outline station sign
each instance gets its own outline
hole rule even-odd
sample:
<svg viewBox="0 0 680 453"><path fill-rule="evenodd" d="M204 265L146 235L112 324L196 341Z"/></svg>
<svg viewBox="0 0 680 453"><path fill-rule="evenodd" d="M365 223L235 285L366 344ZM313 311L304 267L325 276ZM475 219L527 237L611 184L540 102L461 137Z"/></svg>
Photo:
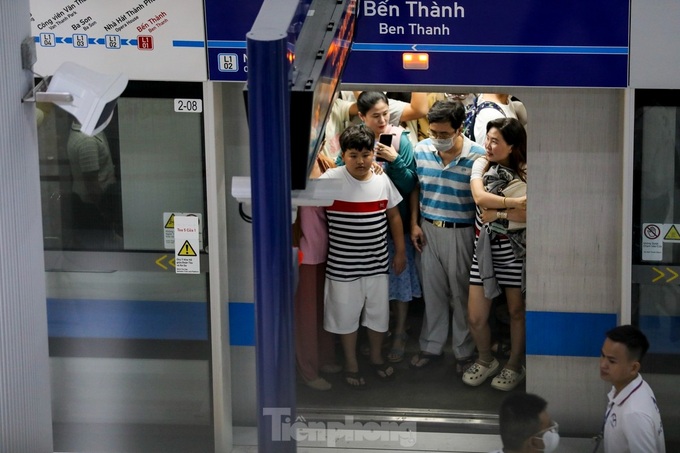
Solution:
<svg viewBox="0 0 680 453"><path fill-rule="evenodd" d="M624 87L628 86L629 20L630 9L628 0L573 0L569 2L480 0L362 0L359 7L357 31L342 82L354 84L468 86L584 87ZM209 74L211 80L246 81L247 77L246 35L252 26L262 4L262 0L243 2L239 0L205 0ZM405 68L405 53L426 54L427 63Z"/></svg>
<svg viewBox="0 0 680 453"><path fill-rule="evenodd" d="M500 0L363 0L360 7L357 31L348 64L343 77L343 83L413 85L600 87L626 87L628 83L629 0L574 0L567 2L547 2L543 0L506 1ZM404 53L426 53L429 60L426 68L405 69Z"/></svg>
<svg viewBox="0 0 680 453"><path fill-rule="evenodd" d="M207 80L203 4L202 0L121 0L113 2L104 0L30 0L32 34L36 43L37 61L33 69L35 73L47 76L53 74L63 61L72 61L101 73L123 73L132 80L197 81Z"/></svg>
<svg viewBox="0 0 680 453"><path fill-rule="evenodd" d="M248 62L246 51L246 35L250 31L261 8L263 0L205 0L208 68L210 80L219 81L243 81L247 81Z"/></svg>

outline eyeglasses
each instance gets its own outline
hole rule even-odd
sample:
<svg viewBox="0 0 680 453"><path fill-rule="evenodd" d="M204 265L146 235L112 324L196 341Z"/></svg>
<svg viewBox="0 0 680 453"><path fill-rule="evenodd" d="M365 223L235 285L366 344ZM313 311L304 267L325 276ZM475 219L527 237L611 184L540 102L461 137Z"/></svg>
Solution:
<svg viewBox="0 0 680 453"><path fill-rule="evenodd" d="M456 135L456 132L440 132L429 130L429 135L431 138L438 139L447 139L451 138Z"/></svg>
<svg viewBox="0 0 680 453"><path fill-rule="evenodd" d="M546 432L551 431L557 433L559 433L559 425L557 422L553 422L553 424L547 428L544 429L538 432L531 437L540 437Z"/></svg>

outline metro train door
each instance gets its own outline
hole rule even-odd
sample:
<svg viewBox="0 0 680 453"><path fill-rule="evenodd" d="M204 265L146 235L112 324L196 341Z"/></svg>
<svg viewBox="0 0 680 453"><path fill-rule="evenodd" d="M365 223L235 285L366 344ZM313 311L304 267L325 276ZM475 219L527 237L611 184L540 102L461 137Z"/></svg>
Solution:
<svg viewBox="0 0 680 453"><path fill-rule="evenodd" d="M680 403L677 390L677 380L680 373L680 277L680 90L635 90L633 228L631 296L631 322L640 327L649 339L650 349L642 364L642 371L646 380L653 386L660 410L664 417L664 426L677 426L677 408ZM666 428L666 439L668 451L674 451L680 441L679 433L673 428Z"/></svg>
<svg viewBox="0 0 680 453"><path fill-rule="evenodd" d="M635 155L632 296L632 321L643 329L649 338L651 346L647 367L647 372L680 374L680 363L677 359L680 354L680 92L668 90L637 90L635 97L635 134L634 149Z"/></svg>
<svg viewBox="0 0 680 453"><path fill-rule="evenodd" d="M54 444L56 451L214 451L211 392L207 260L203 252L207 245L206 224L202 97L201 83L130 82L103 136L83 137L68 115L61 110L45 108L44 117L38 127L42 191ZM193 252L199 257L200 273L183 275L176 274L173 221L176 215L196 215L199 219L199 245Z"/></svg>

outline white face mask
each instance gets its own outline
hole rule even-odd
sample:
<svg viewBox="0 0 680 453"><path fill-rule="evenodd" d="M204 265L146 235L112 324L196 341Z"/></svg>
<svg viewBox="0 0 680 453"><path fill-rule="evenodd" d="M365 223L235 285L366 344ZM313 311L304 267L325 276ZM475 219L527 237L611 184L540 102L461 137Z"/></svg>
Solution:
<svg viewBox="0 0 680 453"><path fill-rule="evenodd" d="M453 147L453 138L443 139L438 139L432 138L430 139L433 145L438 152L443 152L447 151Z"/></svg>
<svg viewBox="0 0 680 453"><path fill-rule="evenodd" d="M559 433L553 430L549 430L544 433L540 439L542 440L544 447L542 451L546 453L550 453L556 451L557 447L558 447L560 438Z"/></svg>

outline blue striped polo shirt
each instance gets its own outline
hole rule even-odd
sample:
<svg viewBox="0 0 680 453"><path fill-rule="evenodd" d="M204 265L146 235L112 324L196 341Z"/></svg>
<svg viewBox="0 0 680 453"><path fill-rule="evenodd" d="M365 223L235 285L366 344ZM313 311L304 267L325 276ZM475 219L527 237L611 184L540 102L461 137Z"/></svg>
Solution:
<svg viewBox="0 0 680 453"><path fill-rule="evenodd" d="M475 205L470 186L470 178L473 162L479 157L485 155L485 149L464 136L464 143L460 156L445 166L429 138L421 141L414 149L420 188L420 208L421 216L431 220L439 220L460 223L474 223L475 213Z"/></svg>

